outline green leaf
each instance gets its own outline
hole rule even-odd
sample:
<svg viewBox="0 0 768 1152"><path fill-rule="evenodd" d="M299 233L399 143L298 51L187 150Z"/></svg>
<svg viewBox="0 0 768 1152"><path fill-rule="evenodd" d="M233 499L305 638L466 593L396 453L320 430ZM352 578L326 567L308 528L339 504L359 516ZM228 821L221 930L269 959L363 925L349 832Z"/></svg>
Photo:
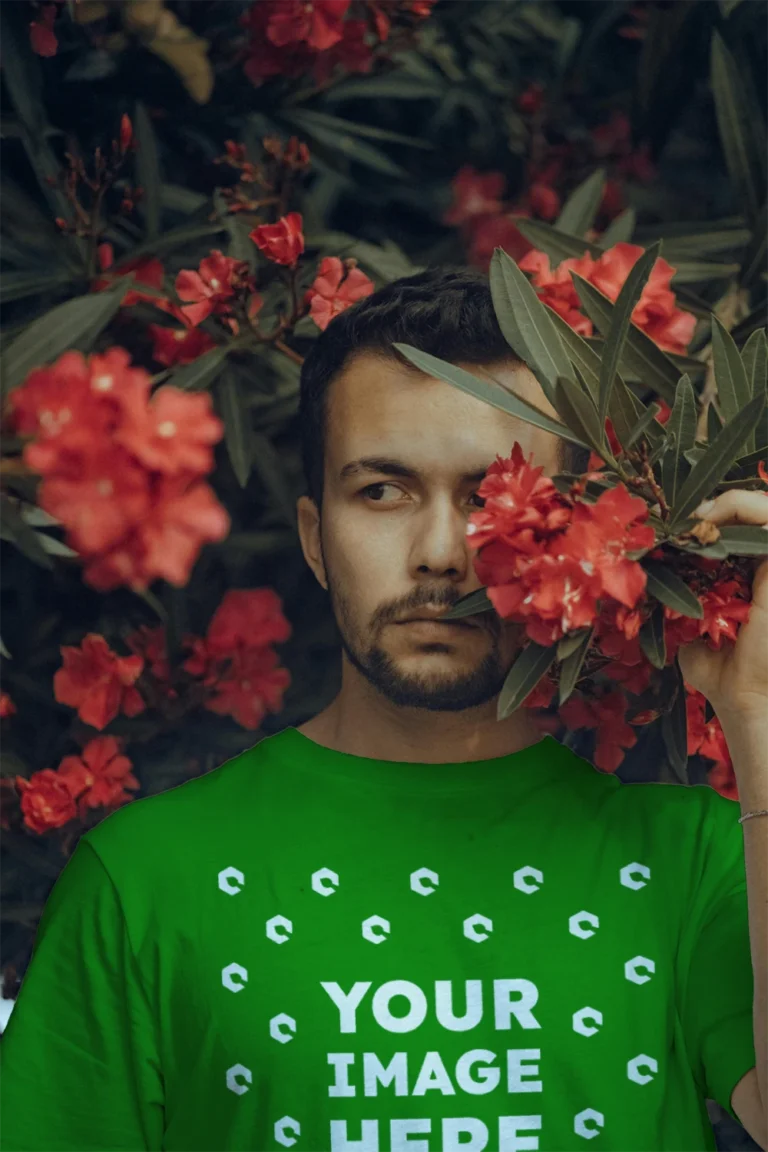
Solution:
<svg viewBox="0 0 768 1152"><path fill-rule="evenodd" d="M521 705L551 666L557 654L557 645L544 647L529 641L514 663L507 676L499 696L497 708L497 720L503 720Z"/></svg>
<svg viewBox="0 0 768 1152"><path fill-rule="evenodd" d="M748 288L757 283L761 276L765 277L766 261L766 256L768 249L768 202L763 204L754 227L753 233L742 253L740 271L738 278L741 288Z"/></svg>
<svg viewBox="0 0 768 1152"><path fill-rule="evenodd" d="M768 388L768 345L765 329L758 329L751 333L741 353L742 361L746 375L750 385L750 392L753 397Z"/></svg>
<svg viewBox="0 0 768 1152"><path fill-rule="evenodd" d="M723 426L723 422L714 404L710 403L707 409L707 439L710 444L719 434Z"/></svg>
<svg viewBox="0 0 768 1152"><path fill-rule="evenodd" d="M605 187L606 169L600 168L591 173L584 181L575 188L566 201L554 225L556 230L577 236L584 236L593 226Z"/></svg>
<svg viewBox="0 0 768 1152"><path fill-rule="evenodd" d="M534 425L583 447L589 446L572 433L568 427L549 416L530 403L518 397L493 380L484 380L465 370L406 344L394 343L394 347L408 360L428 375L436 377L485 402L502 411L509 413Z"/></svg>
<svg viewBox="0 0 768 1152"><path fill-rule="evenodd" d="M298 118L306 130L311 131L319 127L336 135L354 136L397 143L425 150L432 150L435 146L422 138L408 135L372 124L357 122L328 113L305 108L297 113L290 113L287 118L295 123Z"/></svg>
<svg viewBox="0 0 768 1152"><path fill-rule="evenodd" d="M161 189L162 185L156 137L153 126L143 102L137 101L135 108L133 126L137 144L136 159L136 170L139 183L143 190L143 195L138 203L138 210L144 221L147 240L154 240L159 236L161 223Z"/></svg>
<svg viewBox="0 0 768 1152"><path fill-rule="evenodd" d="M251 435L251 460L253 469L257 474L263 486L288 523L295 526L297 521L296 499L286 479L281 458L268 437L261 432L253 431Z"/></svg>
<svg viewBox="0 0 768 1152"><path fill-rule="evenodd" d="M760 461L764 462L768 461L768 436L766 440L761 448L744 456L740 457L736 462L736 466L741 470L746 471L751 475L756 474L756 468Z"/></svg>
<svg viewBox="0 0 768 1152"><path fill-rule="evenodd" d="M0 356L0 379L4 395L20 385L31 370L52 360L65 350L74 348L86 352L99 334L116 313L130 286L130 277L124 277L123 282L108 290L75 298L57 306L33 322Z"/></svg>
<svg viewBox="0 0 768 1152"><path fill-rule="evenodd" d="M559 703L561 707L572 693L575 687L585 659L589 649L594 629L589 628L581 630L573 635L573 639L579 636L579 643L563 656L562 640L558 646L558 658L562 661L559 680Z"/></svg>
<svg viewBox="0 0 768 1152"><path fill-rule="evenodd" d="M563 376L556 380L555 393L555 406L574 434L582 440L606 462L610 462L613 454L608 451L605 434L601 435L598 413L587 391Z"/></svg>
<svg viewBox="0 0 768 1152"><path fill-rule="evenodd" d="M653 610L650 616L643 624L640 629L639 638L640 647L652 665L657 668L664 668L666 659L666 649L664 633L664 618L663 605L659 604Z"/></svg>
<svg viewBox="0 0 768 1152"><path fill-rule="evenodd" d="M646 284L660 251L662 242L658 241L642 254L632 267L620 291L614 307L602 357L599 388L599 413L602 426L608 413L610 396L624 345L627 338L632 314Z"/></svg>
<svg viewBox="0 0 768 1152"><path fill-rule="evenodd" d="M554 404L555 383L558 377L570 378L573 374L571 364L555 327L550 318L550 312L539 299L533 287L514 261L501 249L497 247L491 260L490 273L490 285L495 313L506 340L519 357L529 365L539 380L550 402Z"/></svg>
<svg viewBox="0 0 768 1152"><path fill-rule="evenodd" d="M644 436L658 413L661 409L659 404L652 403L645 411L631 431L626 441L622 446L625 448L631 448L640 438Z"/></svg>
<svg viewBox="0 0 768 1152"><path fill-rule="evenodd" d="M597 239L601 249L606 250L621 242L631 243L636 224L636 210L630 206L613 219L606 229Z"/></svg>
<svg viewBox="0 0 768 1152"><path fill-rule="evenodd" d="M597 259L604 254L603 248L598 244L561 231L546 223L526 217L519 217L512 214L511 218L522 235L536 248L544 252L549 258L553 269L565 258L582 258L586 253Z"/></svg>
<svg viewBox="0 0 768 1152"><path fill-rule="evenodd" d="M765 126L760 108L749 101L739 73L739 65L716 29L711 40L710 77L721 144L730 175L738 196L750 221L756 223L765 189L760 187L755 148L759 152L765 148Z"/></svg>
<svg viewBox="0 0 768 1152"><path fill-rule="evenodd" d="M73 279L71 270L61 268L56 271L43 273L39 272L4 272L0 281L0 302L5 303L35 295L48 293L72 284Z"/></svg>
<svg viewBox="0 0 768 1152"><path fill-rule="evenodd" d="M462 597L442 618L447 620L452 619L459 619L491 611L495 612L494 606L488 596L486 587L474 591Z"/></svg>
<svg viewBox="0 0 768 1152"><path fill-rule="evenodd" d="M738 6L741 2L741 0L719 0L720 10L723 17L727 19Z"/></svg>
<svg viewBox="0 0 768 1152"><path fill-rule="evenodd" d="M689 378L686 373L678 381L674 404L666 425L667 435L674 438L674 447L664 455L662 462L662 486L667 502L674 507L678 490L689 474L691 469L684 453L695 445L697 421L696 398Z"/></svg>
<svg viewBox="0 0 768 1152"><path fill-rule="evenodd" d="M717 543L721 544L727 551L727 555L758 556L764 556L768 554L768 528L763 525L728 525L720 529L720 537Z"/></svg>
<svg viewBox="0 0 768 1152"><path fill-rule="evenodd" d="M409 174L385 153L355 136L341 133L317 123L308 123L305 119L305 112L285 113L283 119L288 121L303 134L327 147L332 155L339 154L385 175L407 180Z"/></svg>
<svg viewBox="0 0 768 1152"><path fill-rule="evenodd" d="M50 570L54 565L42 543L40 535L23 520L16 502L4 496L0 501L2 512L0 519L0 537L12 543L31 561Z"/></svg>
<svg viewBox="0 0 768 1152"><path fill-rule="evenodd" d="M687 724L686 695L682 674L677 660L675 660L673 673L676 687L672 709L662 716L662 733L669 757L671 767L681 783L688 784Z"/></svg>
<svg viewBox="0 0 768 1152"><path fill-rule="evenodd" d="M708 448L705 454L694 466L680 490L668 527L670 532L676 532L699 503L708 496L735 461L752 428L757 424L766 404L766 394L752 398L733 420L726 424Z"/></svg>
<svg viewBox="0 0 768 1152"><path fill-rule="evenodd" d="M736 345L729 333L713 313L712 320L712 341L714 373L720 407L726 423L735 417L738 412L748 403L752 393L743 362Z"/></svg>
<svg viewBox="0 0 768 1152"><path fill-rule="evenodd" d="M198 391L209 387L216 379L226 360L229 346L221 345L205 353L190 363L177 368L168 379L167 383L186 391Z"/></svg>
<svg viewBox="0 0 768 1152"><path fill-rule="evenodd" d="M675 264L675 271L671 279L671 284L676 288L680 285L690 283L704 283L713 280L731 278L739 272L740 263L731 263L677 260Z"/></svg>
<svg viewBox="0 0 768 1152"><path fill-rule="evenodd" d="M221 412L225 427L225 442L232 467L239 484L243 488L247 485L250 474L252 461L249 413L243 404L238 379L229 372L219 378L217 389Z"/></svg>
<svg viewBox="0 0 768 1152"><path fill-rule="evenodd" d="M621 363L636 373L646 387L651 388L670 404L674 402L675 387L680 374L676 366L647 335L631 322ZM578 295L587 314L605 337L610 331L615 305L596 288L573 271L571 276Z"/></svg>
<svg viewBox="0 0 768 1152"><path fill-rule="evenodd" d="M647 575L647 593L676 611L686 616L698 619L703 618L703 610L700 600L684 581L665 564L659 561L644 560L642 565Z"/></svg>

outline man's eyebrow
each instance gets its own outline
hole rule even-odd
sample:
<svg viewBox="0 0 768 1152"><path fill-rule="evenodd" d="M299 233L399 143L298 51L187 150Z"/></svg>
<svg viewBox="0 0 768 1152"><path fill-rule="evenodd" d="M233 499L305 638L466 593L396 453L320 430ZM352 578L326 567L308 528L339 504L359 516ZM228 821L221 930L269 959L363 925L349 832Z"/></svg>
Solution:
<svg viewBox="0 0 768 1152"><path fill-rule="evenodd" d="M421 473L417 470L409 467L400 461L387 457L379 457L371 456L348 462L341 470L339 475L341 480L367 473L373 473L389 475L412 479L420 479ZM461 478L462 482L479 483L486 476L487 468L470 473L464 473Z"/></svg>

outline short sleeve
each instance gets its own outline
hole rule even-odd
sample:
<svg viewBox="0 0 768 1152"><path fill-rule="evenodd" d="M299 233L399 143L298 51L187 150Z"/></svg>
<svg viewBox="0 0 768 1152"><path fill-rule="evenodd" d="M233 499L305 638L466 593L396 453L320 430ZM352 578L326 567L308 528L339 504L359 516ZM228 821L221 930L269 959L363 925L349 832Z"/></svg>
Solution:
<svg viewBox="0 0 768 1152"><path fill-rule="evenodd" d="M753 971L750 946L743 832L738 822L740 805L711 790L706 821L702 826L703 849L698 886L689 923L688 960L681 1019L689 1048L707 1097L716 1100L736 1121L740 1120L731 1107L731 1095L737 1083L756 1063L753 1028Z"/></svg>
<svg viewBox="0 0 768 1152"><path fill-rule="evenodd" d="M10 1018L0 1041L2 1092L0 1096L0 1146L4 1152L118 1152L162 1149L164 1122L163 1088L155 1025L131 948L119 895L96 850L82 837L55 883L42 912L30 959Z"/></svg>

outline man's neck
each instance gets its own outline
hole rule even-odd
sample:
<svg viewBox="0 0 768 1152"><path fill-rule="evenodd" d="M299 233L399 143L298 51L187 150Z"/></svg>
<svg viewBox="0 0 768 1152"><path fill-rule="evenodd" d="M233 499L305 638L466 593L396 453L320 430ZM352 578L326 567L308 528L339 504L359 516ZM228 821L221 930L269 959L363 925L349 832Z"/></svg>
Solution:
<svg viewBox="0 0 768 1152"><path fill-rule="evenodd" d="M356 680L343 685L338 695L326 709L299 727L300 732L316 743L339 752L371 759L434 764L485 760L511 754L539 741L542 735L526 709L519 709L503 721L496 719L497 700L493 699L484 705L458 712L435 712L424 709L399 707L387 700L370 685Z"/></svg>

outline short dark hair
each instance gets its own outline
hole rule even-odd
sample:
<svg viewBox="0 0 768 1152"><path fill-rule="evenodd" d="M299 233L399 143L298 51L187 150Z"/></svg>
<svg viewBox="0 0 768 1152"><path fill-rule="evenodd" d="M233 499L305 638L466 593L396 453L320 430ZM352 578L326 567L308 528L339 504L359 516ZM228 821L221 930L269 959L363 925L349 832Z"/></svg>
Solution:
<svg viewBox="0 0 768 1152"><path fill-rule="evenodd" d="M322 500L327 407L327 394L331 383L354 355L369 352L407 363L392 346L396 342L406 343L449 362L486 365L505 361L524 363L505 340L495 315L488 278L477 270L458 267L437 267L391 282L338 315L316 339L303 364L301 372L299 413L302 457L308 493L320 509ZM560 441L560 463L565 470L583 471L589 454L566 441Z"/></svg>

